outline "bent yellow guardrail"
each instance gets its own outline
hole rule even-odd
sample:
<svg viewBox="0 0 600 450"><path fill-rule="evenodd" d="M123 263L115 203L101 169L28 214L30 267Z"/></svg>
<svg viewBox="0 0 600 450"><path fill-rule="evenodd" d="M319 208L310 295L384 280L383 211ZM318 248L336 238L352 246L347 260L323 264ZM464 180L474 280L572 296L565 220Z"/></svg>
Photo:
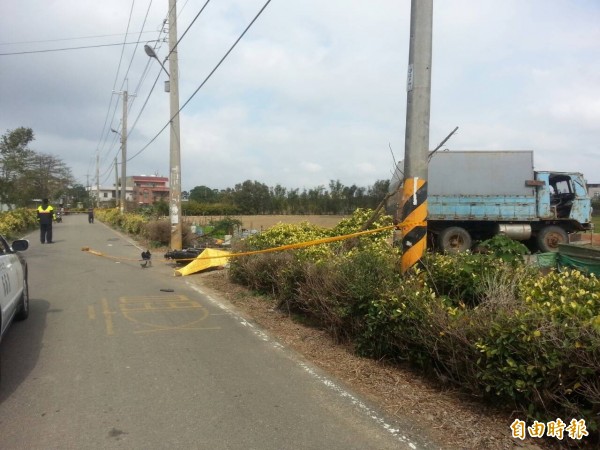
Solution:
<svg viewBox="0 0 600 450"><path fill-rule="evenodd" d="M396 229L402 229L408 225L405 223L395 225L391 225L374 229L361 231L344 235L324 238L292 244L288 244L276 247L266 249L251 251L233 253L214 249L206 249L216 251L210 252L204 251L195 258L177 259L177 261L194 261L195 265L192 267L198 267L198 269L193 271L184 269L188 268L189 264L183 268L175 271L182 275L186 275L200 271L210 267L216 267L224 265L229 258L255 255L303 248L345 240L370 234ZM125 261L142 261L141 259L119 258L115 257L93 250L88 247L83 247L82 250L91 254L114 260ZM219 264L202 264L201 262L214 259L218 259ZM165 259L161 261L169 261Z"/></svg>

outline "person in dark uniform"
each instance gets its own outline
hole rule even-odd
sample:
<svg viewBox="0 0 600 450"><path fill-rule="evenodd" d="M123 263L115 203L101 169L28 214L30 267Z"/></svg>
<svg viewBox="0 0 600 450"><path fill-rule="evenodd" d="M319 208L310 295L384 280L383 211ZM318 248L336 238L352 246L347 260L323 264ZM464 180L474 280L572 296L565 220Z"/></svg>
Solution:
<svg viewBox="0 0 600 450"><path fill-rule="evenodd" d="M88 209L88 221L90 224L94 223L94 211L92 207L91 207L89 208Z"/></svg>
<svg viewBox="0 0 600 450"><path fill-rule="evenodd" d="M41 205L37 209L37 219L40 224L40 239L42 244L46 243L52 244L52 224L56 217L54 211L53 207L48 203L48 199L43 199Z"/></svg>

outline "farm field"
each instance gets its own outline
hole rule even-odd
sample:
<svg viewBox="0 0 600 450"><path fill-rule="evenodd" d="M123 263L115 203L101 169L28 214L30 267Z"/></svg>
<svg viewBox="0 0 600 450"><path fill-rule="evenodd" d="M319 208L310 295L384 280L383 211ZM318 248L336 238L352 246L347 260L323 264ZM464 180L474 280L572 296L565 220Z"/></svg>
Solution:
<svg viewBox="0 0 600 450"><path fill-rule="evenodd" d="M315 225L327 228L331 228L338 224L340 221L349 216L339 215L241 215L237 216L228 216L234 219L239 219L242 223L242 228L249 230L254 230L263 231L279 223L290 224L297 224L305 221ZM186 216L182 220L187 223L199 225L204 225L208 224L212 221L217 221L222 219L226 216Z"/></svg>
<svg viewBox="0 0 600 450"><path fill-rule="evenodd" d="M343 219L349 217L344 215L236 215L228 217L242 221L242 229L263 231L279 223L290 224L297 224L305 221L315 225L327 228L331 228L335 226ZM600 247L600 216L595 216L591 219L594 224L594 232L590 233L578 233L570 236L571 242L582 244L590 244L594 247ZM183 217L183 221L190 224L202 225L206 225L213 221L218 221L227 216L187 216Z"/></svg>

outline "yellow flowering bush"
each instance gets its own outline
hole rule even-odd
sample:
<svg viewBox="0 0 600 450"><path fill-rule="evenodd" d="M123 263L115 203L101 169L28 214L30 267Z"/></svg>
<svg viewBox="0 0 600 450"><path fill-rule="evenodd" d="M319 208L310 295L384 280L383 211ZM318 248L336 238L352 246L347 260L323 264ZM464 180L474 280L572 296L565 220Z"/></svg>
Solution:
<svg viewBox="0 0 600 450"><path fill-rule="evenodd" d="M94 210L95 217L99 220L110 225L119 227L121 224L122 215L119 208L114 208L100 209L101 208Z"/></svg>
<svg viewBox="0 0 600 450"><path fill-rule="evenodd" d="M286 224L280 223L271 227L265 231L251 236L246 239L244 243L243 248L247 250L260 250L312 241L328 237L328 230L305 221L298 224ZM323 259L331 256L331 249L330 244L321 244L308 246L302 249L292 250L297 257L306 260L314 261Z"/></svg>
<svg viewBox="0 0 600 450"><path fill-rule="evenodd" d="M314 318L337 339L352 341L360 354L381 358L408 361L425 372L438 374L471 394L517 408L532 418L539 419L569 415L584 418L590 430L596 429L600 406L600 280L577 271L552 272L546 276L522 262L521 251L498 240L488 247L486 254L463 253L450 255L428 254L405 276L399 276L400 252L389 245L389 233L382 232L352 240L265 255L236 258L230 267L232 278L260 291L274 296L279 305ZM354 216L328 231L309 224L277 226L246 240L240 250L263 249L356 232L371 215L368 211L357 211ZM384 217L370 225L371 229L391 224L391 218Z"/></svg>
<svg viewBox="0 0 600 450"><path fill-rule="evenodd" d="M142 215L138 214L130 213L132 214L125 214L121 222L121 226L124 231L130 234L137 235L143 234L145 224L148 223L148 219Z"/></svg>
<svg viewBox="0 0 600 450"><path fill-rule="evenodd" d="M36 226L37 222L37 212L34 210L22 208L14 210L0 213L0 234L10 239L17 237L21 233Z"/></svg>

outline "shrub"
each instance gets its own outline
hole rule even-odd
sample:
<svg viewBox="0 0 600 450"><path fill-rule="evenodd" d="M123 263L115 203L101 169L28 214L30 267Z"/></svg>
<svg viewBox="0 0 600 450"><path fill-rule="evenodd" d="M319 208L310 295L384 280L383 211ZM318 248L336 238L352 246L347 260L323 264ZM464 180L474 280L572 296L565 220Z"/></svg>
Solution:
<svg viewBox="0 0 600 450"><path fill-rule="evenodd" d="M344 340L356 338L363 332L366 310L369 304L377 301L386 291L390 284L399 276L395 267L396 259L390 254L380 254L376 252L353 252L316 264L305 263L305 270L302 283L298 283L296 302L300 309L318 319L321 324L329 330L336 340Z"/></svg>
<svg viewBox="0 0 600 450"><path fill-rule="evenodd" d="M148 222L144 226L144 234L153 247L158 247L166 245L170 242L170 224L168 220L164 219L162 220L157 220Z"/></svg>
<svg viewBox="0 0 600 450"><path fill-rule="evenodd" d="M245 247L249 250L260 250L279 247L285 245L296 244L323 238L328 237L328 230L306 222L302 222L298 224L277 224L267 230L249 237L245 241ZM327 244L320 244L311 246L293 251L294 256L299 260L316 261L328 258L332 256L331 247Z"/></svg>
<svg viewBox="0 0 600 450"><path fill-rule="evenodd" d="M600 284L597 278L576 272L554 273L544 276L520 262L524 251L520 244L497 238L484 243L484 253L429 254L403 278L398 275L399 251L382 245L383 239L364 239L349 250L340 245L318 245L315 249L253 256L235 259L231 266L232 278L256 290L273 295L282 307L301 311L315 319L338 340L352 339L358 352L371 357L410 361L415 366L474 395L517 408L533 419L553 419L560 416L584 418L590 430L596 429L600 405ZM243 249L259 249L314 239L326 232L307 224L297 226L278 226L243 242ZM355 231L358 224L347 221L336 233Z"/></svg>
<svg viewBox="0 0 600 450"><path fill-rule="evenodd" d="M37 225L37 211L28 209L22 208L14 210L0 213L0 234L4 235L7 239L14 239L21 233L34 227Z"/></svg>
<svg viewBox="0 0 600 450"><path fill-rule="evenodd" d="M527 247L520 242L514 240L502 235L497 235L490 239L479 243L479 248L487 253L491 253L509 263L520 263L524 262L524 255L529 254L530 253Z"/></svg>
<svg viewBox="0 0 600 450"><path fill-rule="evenodd" d="M230 264L230 274L232 281L245 285L255 291L262 293L269 294L278 299L281 305L286 304L289 309L292 308L295 286L294 280L291 274L295 273L299 265L296 259L289 253L280 252L261 255L253 255L245 257L233 258Z"/></svg>
<svg viewBox="0 0 600 450"><path fill-rule="evenodd" d="M124 214L121 220L121 227L123 231L129 234L136 235L142 235L142 233L145 229L145 224L147 223L147 219L143 216L138 214Z"/></svg>

